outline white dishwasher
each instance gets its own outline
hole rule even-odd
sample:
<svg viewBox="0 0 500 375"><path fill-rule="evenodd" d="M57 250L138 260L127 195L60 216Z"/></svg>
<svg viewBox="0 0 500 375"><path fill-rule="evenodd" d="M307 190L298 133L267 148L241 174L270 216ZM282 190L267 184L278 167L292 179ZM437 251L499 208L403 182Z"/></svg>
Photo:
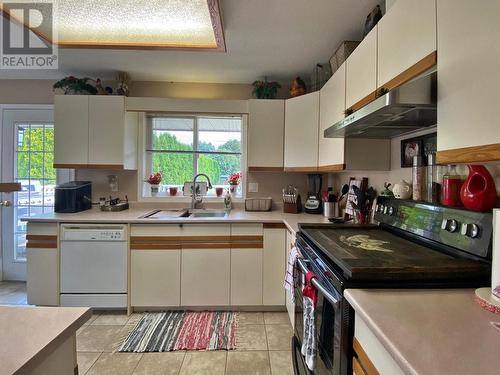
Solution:
<svg viewBox="0 0 500 375"><path fill-rule="evenodd" d="M127 308L127 280L128 264L127 227L123 225L61 224L60 267L60 306L84 306L98 308Z"/></svg>

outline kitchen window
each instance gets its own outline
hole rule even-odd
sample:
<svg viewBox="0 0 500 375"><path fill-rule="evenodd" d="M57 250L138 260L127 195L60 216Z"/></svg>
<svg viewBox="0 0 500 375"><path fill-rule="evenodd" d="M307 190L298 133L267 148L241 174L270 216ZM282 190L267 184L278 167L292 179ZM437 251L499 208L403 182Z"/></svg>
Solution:
<svg viewBox="0 0 500 375"><path fill-rule="evenodd" d="M157 194L151 192L150 186L146 181L143 185L143 197L174 197L173 190L177 189L176 197L182 197L184 184L193 180L194 176L199 173L204 173L208 175L213 186L207 193L207 197L216 197L216 190L229 189L228 177L244 170L244 136L242 116L236 116L148 115L146 123L145 147L144 180L151 174L158 172L162 173L162 180ZM243 183L241 180L235 192L236 197L243 197ZM205 177L199 177L198 182L206 181Z"/></svg>

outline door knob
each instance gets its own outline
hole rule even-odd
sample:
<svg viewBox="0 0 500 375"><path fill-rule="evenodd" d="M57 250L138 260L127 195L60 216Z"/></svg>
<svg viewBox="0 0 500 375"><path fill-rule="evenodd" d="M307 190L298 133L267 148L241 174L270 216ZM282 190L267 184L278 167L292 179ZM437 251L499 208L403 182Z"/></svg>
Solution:
<svg viewBox="0 0 500 375"><path fill-rule="evenodd" d="M7 207L12 205L12 202L8 200L4 200L6 201L0 201L0 207L3 206Z"/></svg>

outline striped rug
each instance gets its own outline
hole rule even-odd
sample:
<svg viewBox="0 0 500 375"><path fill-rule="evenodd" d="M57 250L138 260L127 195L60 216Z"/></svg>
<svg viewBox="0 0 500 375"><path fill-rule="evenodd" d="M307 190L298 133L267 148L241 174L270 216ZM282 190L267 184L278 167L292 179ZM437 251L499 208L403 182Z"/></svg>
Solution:
<svg viewBox="0 0 500 375"><path fill-rule="evenodd" d="M172 312L146 313L129 334L117 351L122 352L163 352L181 350L234 350L236 345L236 333L238 317L238 312L195 312L173 311Z"/></svg>

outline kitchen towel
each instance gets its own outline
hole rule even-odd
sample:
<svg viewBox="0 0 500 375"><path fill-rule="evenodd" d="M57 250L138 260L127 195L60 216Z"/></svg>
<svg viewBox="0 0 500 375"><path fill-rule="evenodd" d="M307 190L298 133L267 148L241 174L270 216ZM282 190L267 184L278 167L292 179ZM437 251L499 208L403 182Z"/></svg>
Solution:
<svg viewBox="0 0 500 375"><path fill-rule="evenodd" d="M297 259L300 254L298 248L294 246L291 250L288 258L286 272L285 276L284 285L285 290L289 291L291 298L292 303L295 303L294 289L296 285L296 277L295 264Z"/></svg>
<svg viewBox="0 0 500 375"><path fill-rule="evenodd" d="M305 361L307 366L310 371L314 371L316 362L317 343L316 338L315 311L317 300L317 290L312 284L312 280L315 276L313 272L308 272L306 275L306 284L302 291L303 297L303 315L304 325L303 338L301 350L302 355L305 357Z"/></svg>

